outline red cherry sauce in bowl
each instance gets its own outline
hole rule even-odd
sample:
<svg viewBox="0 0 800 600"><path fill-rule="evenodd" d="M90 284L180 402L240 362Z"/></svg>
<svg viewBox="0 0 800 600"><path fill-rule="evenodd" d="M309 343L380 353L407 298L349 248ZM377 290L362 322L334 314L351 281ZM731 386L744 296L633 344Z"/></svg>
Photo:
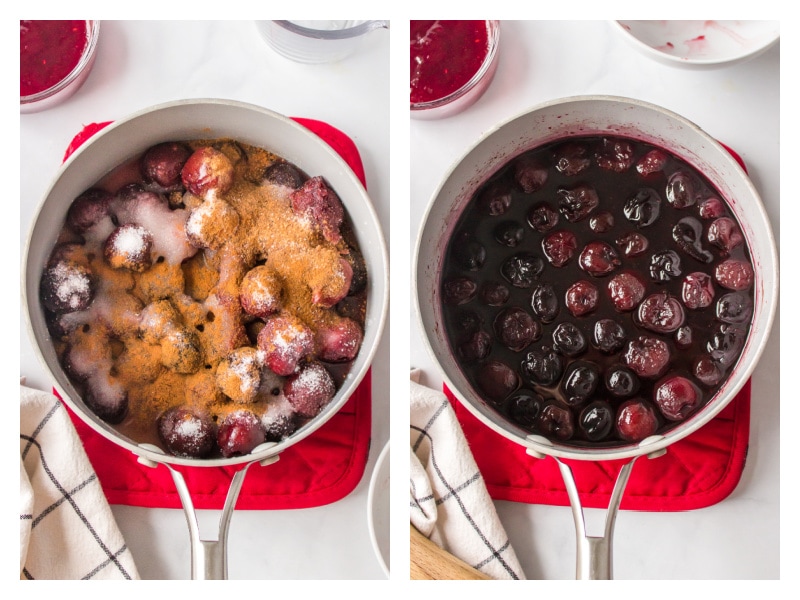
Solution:
<svg viewBox="0 0 800 600"><path fill-rule="evenodd" d="M20 20L20 93L21 111L28 112L44 109L72 95L84 82L93 63L100 22L80 20L60 20L56 21L34 20Z"/></svg>
<svg viewBox="0 0 800 600"><path fill-rule="evenodd" d="M491 21L410 21L410 100L412 116L423 118L434 118L454 114L472 104L485 90L492 78L496 67L497 45L499 32L497 22Z"/></svg>

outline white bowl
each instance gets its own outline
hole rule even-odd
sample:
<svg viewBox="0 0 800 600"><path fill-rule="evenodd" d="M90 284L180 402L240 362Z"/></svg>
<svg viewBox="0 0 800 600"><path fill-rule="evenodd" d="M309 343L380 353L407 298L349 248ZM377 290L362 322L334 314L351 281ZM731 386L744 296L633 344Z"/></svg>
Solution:
<svg viewBox="0 0 800 600"><path fill-rule="evenodd" d="M669 21L662 20L632 21L612 21L613 25L635 47L646 55L662 63L687 68L713 68L741 63L757 56L779 41L779 21L701 21L697 20Z"/></svg>
<svg viewBox="0 0 800 600"><path fill-rule="evenodd" d="M388 578L390 572L389 567L390 561L389 526L390 500L389 496L390 486L390 445L387 441L378 458L370 482L368 496L368 523L371 541L377 557L382 568Z"/></svg>

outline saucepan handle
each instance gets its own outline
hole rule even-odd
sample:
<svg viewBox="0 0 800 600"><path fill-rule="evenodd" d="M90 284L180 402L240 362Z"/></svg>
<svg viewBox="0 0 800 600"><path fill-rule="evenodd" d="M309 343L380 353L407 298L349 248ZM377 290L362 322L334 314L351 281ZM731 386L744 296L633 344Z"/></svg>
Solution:
<svg viewBox="0 0 800 600"><path fill-rule="evenodd" d="M632 467L638 456L623 465L617 477L606 513L604 533L602 536L587 536L582 506L571 468L559 459L554 457L557 463L566 487L572 510L576 531L577 552L576 579L583 580L612 580L612 553L614 525L623 493L629 478Z"/></svg>
<svg viewBox="0 0 800 600"><path fill-rule="evenodd" d="M168 468L179 495L189 528L191 547L191 579L196 580L224 580L228 579L227 560L227 536L232 515L248 469L256 462L263 466L272 464L280 458L278 454L264 459L246 463L233 476L219 520L218 536L216 540L201 540L197 517L188 487L182 474L167 463L159 463L140 457L139 462L152 467L163 464ZM266 449L266 444L255 449Z"/></svg>

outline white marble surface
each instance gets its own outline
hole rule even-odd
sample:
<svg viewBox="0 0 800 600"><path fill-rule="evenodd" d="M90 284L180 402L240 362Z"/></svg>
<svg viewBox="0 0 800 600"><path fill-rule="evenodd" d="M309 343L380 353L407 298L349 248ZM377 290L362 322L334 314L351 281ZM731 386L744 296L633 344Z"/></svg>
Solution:
<svg viewBox="0 0 800 600"><path fill-rule="evenodd" d="M20 243L24 244L36 205L43 196L73 135L86 123L113 120L157 103L184 98L229 98L261 105L280 113L326 121L351 137L360 151L366 172L367 187L389 242L389 31L372 31L357 54L333 65L300 65L276 55L259 36L253 21L195 21L103 22L95 67L83 87L67 102L42 113L20 115L21 218ZM385 579L369 538L367 511L368 482L378 455L389 437L388 359L389 338L388 325L373 364L373 408L372 445L364 477L349 496L329 506L295 511L235 511L228 535L229 579ZM187 579L190 575L190 551L188 530L183 511L116 506L112 508L144 579ZM20 372L32 387L51 389L50 381L31 349L24 313L20 315ZM200 511L200 526L204 539L216 539L217 511Z"/></svg>
<svg viewBox="0 0 800 600"><path fill-rule="evenodd" d="M692 71L659 64L638 53L605 21L560 22L556 21L524 22L504 21L501 25L500 62L494 81L479 102L461 114L439 121L411 121L411 250L426 205L450 166L489 128L541 102L571 95L600 94L627 96L655 103L683 115L741 154L766 206L776 236L779 240L779 71L780 47L776 47L748 63L718 70ZM617 579L776 579L780 577L779 318L753 379L750 451L742 479L732 495L714 507L681 513L620 512L615 527L614 574ZM569 508L498 502L498 510L529 579L571 579L575 572L575 530ZM421 341L412 300L411 365L424 369L427 384L439 388L442 380ZM602 511L586 510L590 535L602 534Z"/></svg>

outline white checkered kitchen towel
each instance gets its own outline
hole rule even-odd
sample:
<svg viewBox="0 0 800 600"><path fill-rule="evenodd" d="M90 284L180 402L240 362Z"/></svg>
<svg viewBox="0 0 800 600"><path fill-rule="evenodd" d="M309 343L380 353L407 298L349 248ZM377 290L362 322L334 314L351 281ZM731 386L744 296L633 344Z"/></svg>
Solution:
<svg viewBox="0 0 800 600"><path fill-rule="evenodd" d="M423 534L445 550L494 579L525 579L522 569L496 511L452 407L444 394L411 381L410 451L411 462L410 479L410 522Z"/></svg>
<svg viewBox="0 0 800 600"><path fill-rule="evenodd" d="M88 459L75 429L64 407L54 395L21 385L20 416L20 579L139 579L138 573L131 554L119 530L96 475Z"/></svg>

